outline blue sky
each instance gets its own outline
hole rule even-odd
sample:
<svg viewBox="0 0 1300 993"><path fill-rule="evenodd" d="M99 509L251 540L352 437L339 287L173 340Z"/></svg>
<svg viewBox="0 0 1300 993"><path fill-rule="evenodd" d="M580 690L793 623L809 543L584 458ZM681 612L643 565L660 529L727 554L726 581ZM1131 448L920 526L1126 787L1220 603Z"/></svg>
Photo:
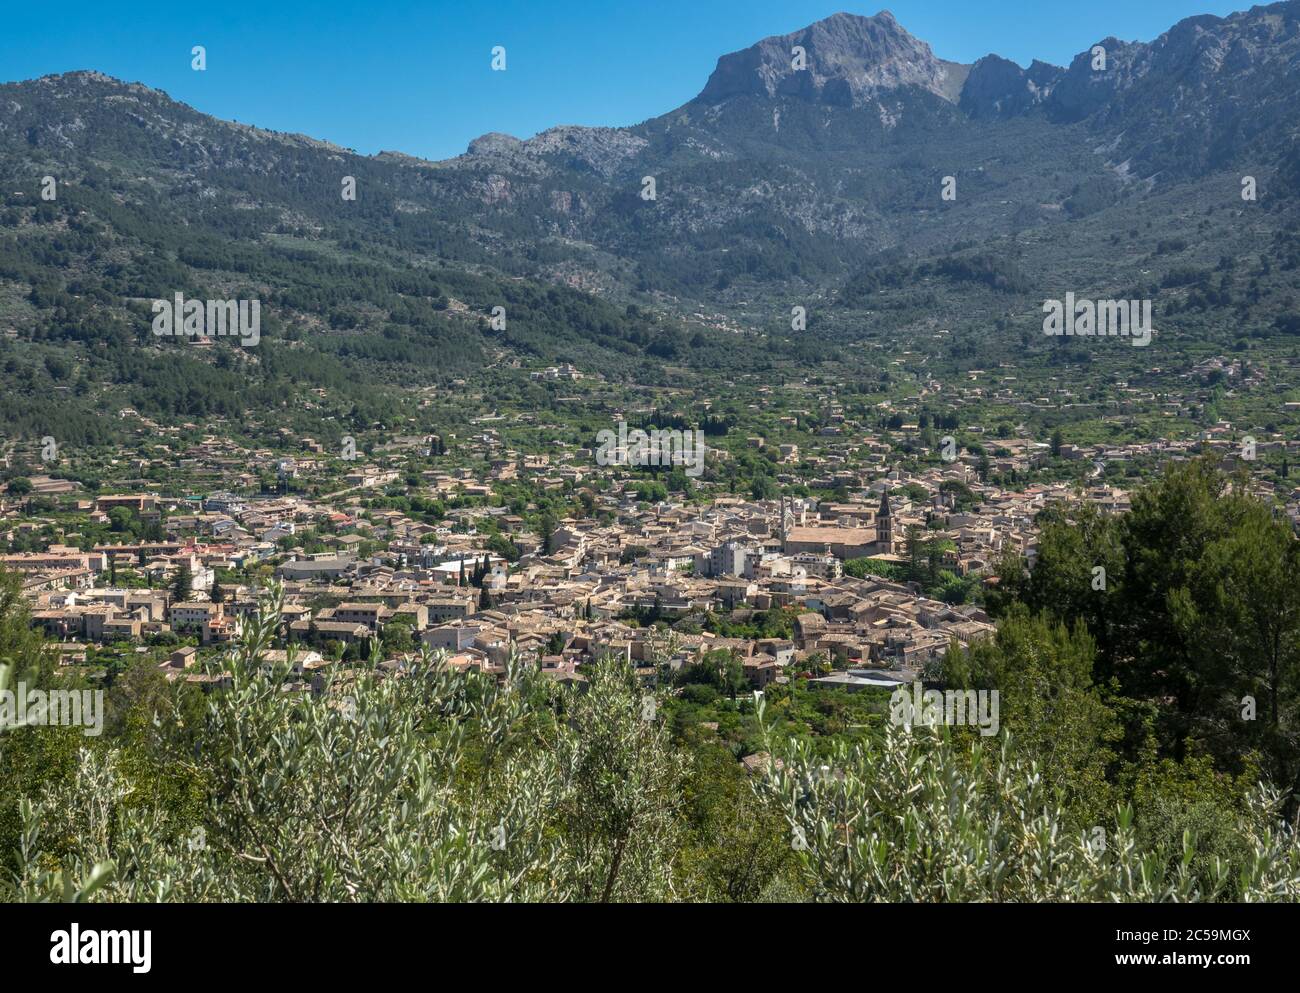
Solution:
<svg viewBox="0 0 1300 993"><path fill-rule="evenodd" d="M871 15L884 7L942 58L968 63L992 51L1025 65L1034 57L1061 64L1105 36L1148 41L1184 17L1206 13L1222 15L1251 5L1244 0L875 0L607 0L603 2L534 0L398 2L394 0L292 2L227 0L190 12L184 2L119 2L64 0L55 5L9 2L0 25L0 82L90 68L155 87L205 113L277 130L300 132L369 153L389 149L438 159L461 153L470 139L492 130L526 137L555 124L626 125L666 112L699 93L720 54L746 47L764 36L787 33L839 10ZM507 49L507 72L490 71L491 49L500 44ZM192 46L207 47L208 71L190 70Z"/></svg>

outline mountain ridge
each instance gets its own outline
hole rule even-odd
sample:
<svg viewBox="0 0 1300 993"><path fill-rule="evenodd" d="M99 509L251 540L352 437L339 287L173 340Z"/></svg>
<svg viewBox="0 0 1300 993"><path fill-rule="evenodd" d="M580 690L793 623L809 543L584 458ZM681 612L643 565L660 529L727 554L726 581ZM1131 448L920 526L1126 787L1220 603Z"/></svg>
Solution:
<svg viewBox="0 0 1300 993"><path fill-rule="evenodd" d="M1202 160L1191 171L1221 165L1229 143L1245 144L1270 127L1296 127L1300 117L1268 94L1300 89L1300 0L1283 0L1221 17L1207 14L1184 18L1150 42L1125 42L1106 36L1061 67L1036 59L1026 68L993 52L968 65L937 58L928 44L909 34L887 9L869 17L841 11L790 33L766 37L745 49L722 55L700 93L681 107L639 124L611 127L556 124L528 138L489 132L472 140L463 154L436 161L394 150L367 155L302 133L280 132L208 116L143 83L119 80L94 70L78 70L0 85L0 95L14 87L75 88L89 84L119 88L130 98L152 100L263 139L319 147L331 152L417 167L486 161L498 156L519 160L558 157L607 179L646 146L645 129L703 107L721 111L746 97L767 100L778 114L793 101L843 110L872 108L884 122L897 121L901 103L916 102L909 93L927 94L973 121L1006 120L1040 113L1055 125L1088 123L1097 130L1121 134L1125 159L1144 178L1168 169L1166 150L1179 139L1166 133L1148 141L1129 132L1138 114L1154 114L1201 130L1199 141L1183 141L1184 150L1200 147ZM1244 103L1243 88L1259 95L1265 110L1252 121L1228 122L1224 102ZM1250 80L1220 95L1225 71ZM793 47L804 48L807 68L792 68ZM1105 50L1106 69L1093 69L1097 45Z"/></svg>
<svg viewBox="0 0 1300 993"><path fill-rule="evenodd" d="M1209 104L1212 68L1229 60L1267 62L1267 45L1286 47L1276 67L1295 89L1300 53L1300 0L1285 0L1228 15L1194 15L1178 22L1150 42L1125 42L1108 35L1077 54L1065 68L1035 58L1027 68L992 52L969 66L937 58L928 44L909 34L887 10L870 17L840 12L797 31L765 38L745 49L724 55L699 94L681 108L661 116L671 117L696 104L719 106L737 98L761 96L771 101L796 99L843 108L858 108L911 87L958 107L971 120L1005 119L1041 111L1056 124L1072 124L1091 119L1105 127L1124 127L1126 106L1149 103L1149 91L1170 80L1195 79L1200 91L1186 94ZM1162 114L1174 115L1183 93L1156 93L1163 101ZM794 45L806 48L808 68L795 70L791 64ZM1133 160L1157 162L1159 152L1138 147ZM1214 128L1213 108L1199 114L1202 127ZM1105 51L1105 69L1092 69L1098 45ZM1221 147L1225 138L1215 134L1204 143L1211 149ZM520 139L523 154L533 153L532 139ZM611 130L633 132L646 126L645 122ZM582 134L584 128L574 125L570 134Z"/></svg>
<svg viewBox="0 0 1300 993"><path fill-rule="evenodd" d="M324 353L321 380L339 381L356 366L395 365L411 377L434 355L442 376L487 364L569 360L609 375L680 375L679 362L753 368L773 359L748 347L758 336L775 333L774 355L819 363L826 353L779 338L793 301L819 312L820 322L859 336L886 318L914 329L933 321L949 330L1022 321L1035 295L1053 296L1063 272L1105 294L1129 292L1137 282L1205 280L1206 259L1189 264L1211 215L1224 244L1275 244L1278 270L1290 259L1285 213L1300 191L1297 0L1228 17L1190 19L1149 44L1108 42L1109 66L1095 77L1084 54L1066 68L987 57L972 64L956 103L937 81L940 61L889 17L841 17L808 34L812 89L784 91L776 76L718 83L721 102L695 100L627 129L554 126L529 139L486 133L461 156L435 162L388 150L367 156L323 141L215 119L148 87L85 70L0 86L0 177L10 191L0 203L0 309L17 335L85 343L111 337L121 356L157 353L138 301L172 294L256 296L267 304L267 342ZM1286 303L1250 289L1262 327L1273 327ZM1243 218L1241 177L1257 178L1262 202ZM504 331L482 320L502 300L512 315ZM41 203L39 179L58 177L59 202ZM1198 289L1198 301L1228 299L1216 284ZM916 52L919 84L898 75ZM869 55L893 68L875 75L864 70ZM836 77L848 99L823 98ZM344 178L355 181L355 201L339 194ZM767 65L761 52L741 68Z"/></svg>

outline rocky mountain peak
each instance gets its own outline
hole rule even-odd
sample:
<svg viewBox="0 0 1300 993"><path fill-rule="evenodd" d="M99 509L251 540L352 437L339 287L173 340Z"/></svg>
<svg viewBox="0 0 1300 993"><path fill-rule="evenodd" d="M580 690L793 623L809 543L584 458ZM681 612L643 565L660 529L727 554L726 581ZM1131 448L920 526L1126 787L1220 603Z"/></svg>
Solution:
<svg viewBox="0 0 1300 993"><path fill-rule="evenodd" d="M469 144L466 154L473 156L494 155L507 154L519 151L523 145L523 141L514 136L499 132L490 132L472 140Z"/></svg>
<svg viewBox="0 0 1300 993"><path fill-rule="evenodd" d="M698 100L714 105L741 94L772 97L789 96L840 106L859 106L870 102L880 92L914 85L954 102L969 68L936 58L929 45L908 33L887 10L870 17L840 12L790 34L769 37L744 50L722 56Z"/></svg>
<svg viewBox="0 0 1300 993"><path fill-rule="evenodd" d="M1049 98L1053 88L1066 70L1035 59L1027 71L1008 59L991 54L977 61L972 67L961 94L960 106L970 116L977 119L1008 118L1024 113Z"/></svg>

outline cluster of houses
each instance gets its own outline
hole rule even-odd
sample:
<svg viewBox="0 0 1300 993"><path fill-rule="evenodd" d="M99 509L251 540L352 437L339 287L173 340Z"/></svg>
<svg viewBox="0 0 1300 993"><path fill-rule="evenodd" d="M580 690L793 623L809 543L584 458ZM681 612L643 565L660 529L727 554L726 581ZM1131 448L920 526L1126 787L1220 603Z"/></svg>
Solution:
<svg viewBox="0 0 1300 993"><path fill-rule="evenodd" d="M168 644L173 634L198 642L162 663L169 678L213 682L195 662L237 639L274 580L284 590L279 652L291 652L293 678L309 684L332 666L376 649L391 660L423 647L445 654L448 664L499 675L513 656L531 662L558 679L582 684L584 664L612 653L651 673L657 660L678 667L729 657L755 689L794 678L847 689L911 681L956 644L968 645L995 630L979 605L934 600L911 576L917 535L932 542L934 567L974 584L991 582L994 566L1008 551L1035 560L1037 515L1055 502L1084 499L1116 514L1129 510L1128 493L1103 482L1112 464L1187 458L1205 450L1220 451L1225 465L1239 464L1238 439L1229 425L1211 426L1199 440L1057 447L1022 436L990 438L982 454L959 449L939 465L908 471L899 444L914 448L928 431L898 414L889 432L870 432L828 395L815 433L798 435L804 446L750 436L744 445L768 452L778 484L835 497L756 500L714 492L688 500L645 500L632 473L615 473L599 486L586 486L602 469L589 449L557 444L552 454L516 452L501 436L505 417L494 413L469 419L455 467L406 471L408 455L440 455L446 447L439 436L401 437L336 471L339 455L312 438L284 438L299 454L239 450L215 437L166 454L188 482L211 481L205 492L180 499L138 490L75 501L75 509L95 524L109 524L126 512L155 539L87 545L71 533L39 550L0 555L0 568L19 573L33 622L55 639L65 662L83 661L89 644ZM538 534L536 517L491 499L522 479L538 490L583 495L583 511ZM973 370L966 384L922 383L921 399L941 392L952 406L997 398L1015 390L1014 376ZM450 505L443 519L373 505L371 492L393 489ZM0 536L8 542L52 525L0 495ZM992 482L1030 478L1053 456L1082 463L1092 484ZM725 638L713 631L759 630L774 609L783 612L782 637ZM31 494L66 498L76 487L67 480L33 476ZM534 379L565 382L581 375L567 364L534 372ZM1300 491L1276 495L1300 523ZM776 425L789 438L806 412L793 411ZM523 412L513 419L536 428L556 427ZM729 452L709 447L707 459L725 462ZM1281 441L1260 438L1260 454Z"/></svg>
<svg viewBox="0 0 1300 993"><path fill-rule="evenodd" d="M21 574L34 622L58 642L65 661L83 658L85 643L145 642L169 632L217 647L237 639L273 579L283 588L282 645L296 652L295 677L308 683L328 667L376 648L395 657L424 647L446 655L447 664L502 674L511 656L531 662L558 679L582 683L584 663L613 654L651 672L657 660L678 667L725 655L739 663L753 688L802 676L824 685L851 687L909 680L950 648L990 635L994 628L981 608L930 600L913 584L845 573L858 558L896 566L906 562L908 531L946 538L942 566L957 575L982 577L1006 547L1033 557L1035 515L1052 501L1073 498L1066 486L1035 486L1016 493L983 488L977 505L960 511L940 483L969 473L960 465L915 478L892 472L843 503L795 499L756 501L724 496L705 504L639 502L630 488L597 494L589 516L562 519L545 539L504 507L477 506L451 511L448 520L433 526L392 510L360 510L352 503L283 496L239 497L218 490L193 507L152 494L112 494L96 500L96 513L126 505L139 515L161 512L165 541L98 545L87 552L57 544L44 551L0 556L0 566ZM795 618L788 637L728 638L710 633L709 615L740 623L776 608ZM191 651L171 655L163 667L169 676L210 684ZM1126 508L1125 494L1100 486L1086 496L1118 511ZM308 530L328 548L308 553L292 544ZM515 551L508 560L488 536L506 536ZM259 577L221 586L218 574ZM914 502L902 491L931 494Z"/></svg>

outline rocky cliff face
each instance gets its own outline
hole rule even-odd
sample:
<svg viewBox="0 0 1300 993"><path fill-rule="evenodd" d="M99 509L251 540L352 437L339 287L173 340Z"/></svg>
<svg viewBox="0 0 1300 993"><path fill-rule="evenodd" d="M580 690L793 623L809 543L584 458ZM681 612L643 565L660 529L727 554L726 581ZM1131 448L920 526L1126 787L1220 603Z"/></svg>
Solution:
<svg viewBox="0 0 1300 993"><path fill-rule="evenodd" d="M977 61L971 69L961 93L960 108L974 119L1005 119L1023 114L1038 106L1048 98L1065 70L1037 60L1027 70L1008 60L995 55L989 55Z"/></svg>
<svg viewBox="0 0 1300 993"><path fill-rule="evenodd" d="M1112 38L1097 43L1105 50L1105 69L1096 69L1092 52L1080 53L1053 88L1043 107L1052 121L1064 124L1082 122L1121 135L1121 151L1143 176L1164 172L1191 174L1215 168L1269 146L1293 142L1300 117L1300 2L1290 0L1220 18L1210 15L1185 19L1150 43L1124 43Z"/></svg>
<svg viewBox="0 0 1300 993"><path fill-rule="evenodd" d="M937 59L929 46L904 30L887 10L870 18L841 12L791 34L767 38L742 51L723 56L697 100L713 104L741 95L789 96L836 106L853 107L869 104L879 93L907 86L919 87L951 101L955 100L969 67ZM802 67L796 65L796 48L803 49Z"/></svg>

